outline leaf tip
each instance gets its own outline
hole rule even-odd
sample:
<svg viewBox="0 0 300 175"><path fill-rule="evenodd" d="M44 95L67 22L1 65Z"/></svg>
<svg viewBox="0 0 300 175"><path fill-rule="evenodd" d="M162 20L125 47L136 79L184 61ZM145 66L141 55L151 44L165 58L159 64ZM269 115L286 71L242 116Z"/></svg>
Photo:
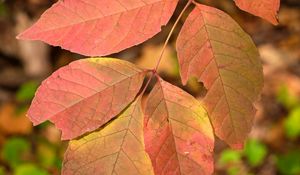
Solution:
<svg viewBox="0 0 300 175"><path fill-rule="evenodd" d="M182 76L181 77L181 81L182 85L185 85L183 86L187 85L188 79L186 77Z"/></svg>
<svg viewBox="0 0 300 175"><path fill-rule="evenodd" d="M279 19L277 14L274 21L271 21L272 24L276 26L279 25Z"/></svg>
<svg viewBox="0 0 300 175"><path fill-rule="evenodd" d="M16 39L20 40L21 38L21 34L20 34L16 36Z"/></svg>
<svg viewBox="0 0 300 175"><path fill-rule="evenodd" d="M24 36L24 32L21 33L16 36L16 39L20 40L24 40L27 39L25 35Z"/></svg>
<svg viewBox="0 0 300 175"><path fill-rule="evenodd" d="M30 112L26 113L26 117L32 122L33 126L36 126L40 124L39 122L32 117L29 113ZM30 109L29 108L29 110L30 110Z"/></svg>

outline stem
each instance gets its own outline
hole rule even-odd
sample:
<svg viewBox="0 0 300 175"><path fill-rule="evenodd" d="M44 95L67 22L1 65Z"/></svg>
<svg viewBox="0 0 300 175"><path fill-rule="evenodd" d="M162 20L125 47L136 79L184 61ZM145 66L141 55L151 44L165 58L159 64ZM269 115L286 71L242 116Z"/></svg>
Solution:
<svg viewBox="0 0 300 175"><path fill-rule="evenodd" d="M141 97L144 93L149 84L153 77L153 75L157 75L157 71L162 59L164 53L167 45L168 45L168 43L174 31L174 30L179 22L185 11L186 11L190 4L191 4L195 1L193 0L188 0L188 2L183 9L180 14L177 18L169 33L161 51L161 52L155 67L154 68L151 73L151 75L148 80L141 93Z"/></svg>
<svg viewBox="0 0 300 175"><path fill-rule="evenodd" d="M141 93L139 94L141 94L140 97L142 97L146 89L150 83L153 77L154 73L153 71L151 74L151 75L148 80Z"/></svg>
<svg viewBox="0 0 300 175"><path fill-rule="evenodd" d="M174 31L174 30L176 27L182 16L189 6L193 1L194 0L189 0L187 4L185 6L176 20L170 32L169 33L167 38L164 44L160 55L156 65L154 69L155 73L156 72L162 59L164 53L167 45Z"/></svg>

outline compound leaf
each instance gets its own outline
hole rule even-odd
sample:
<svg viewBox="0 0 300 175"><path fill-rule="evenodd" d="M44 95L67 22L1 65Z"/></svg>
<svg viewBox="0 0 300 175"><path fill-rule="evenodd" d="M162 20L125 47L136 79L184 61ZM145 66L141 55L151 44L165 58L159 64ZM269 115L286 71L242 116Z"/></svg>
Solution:
<svg viewBox="0 0 300 175"><path fill-rule="evenodd" d="M62 130L62 139L72 139L85 133L96 129L103 125L122 111L133 100L140 89L144 79L145 71L128 62L116 59L108 58L90 58L76 61L54 72L50 77L46 79L38 89L34 99L28 112L28 116L35 125L39 124L45 120L49 120L55 124L58 128Z"/></svg>
<svg viewBox="0 0 300 175"><path fill-rule="evenodd" d="M142 175L153 175L153 171L150 159L145 150L143 135L143 131L144 117L141 108L140 100L136 100L121 114L114 120L99 131L96 131L84 137L77 140L70 141L69 146L65 154L62 173L64 175L72 175L81 174L90 175L99 174L114 175L119 174Z"/></svg>
<svg viewBox="0 0 300 175"><path fill-rule="evenodd" d="M17 37L21 39L41 40L52 45L61 47L74 52L90 56L100 56L112 54L143 42L161 31L161 26L167 23L175 10L178 0L60 0L44 13L38 22Z"/></svg>
<svg viewBox="0 0 300 175"><path fill-rule="evenodd" d="M272 24L276 25L278 24L277 13L279 9L280 5L280 0L235 0L235 3L240 9L250 13L256 16L258 16L272 23Z"/></svg>
<svg viewBox="0 0 300 175"><path fill-rule="evenodd" d="M145 141L146 149L151 159L155 174L193 174L197 175L204 174L212 174L213 170L213 158L214 138L212 128L209 119L205 110L197 100L189 94L180 89L179 88L168 83L159 78L157 83L148 97L145 108Z"/></svg>
<svg viewBox="0 0 300 175"><path fill-rule="evenodd" d="M185 85L190 76L195 76L198 80L203 82L208 91L203 101L211 119L216 135L234 148L240 148L251 129L255 111L253 103L258 97L261 91L263 84L263 80L262 67L257 49L251 39L231 17L218 9L202 5L197 5L188 17L179 35L177 42L177 48L182 81Z"/></svg>

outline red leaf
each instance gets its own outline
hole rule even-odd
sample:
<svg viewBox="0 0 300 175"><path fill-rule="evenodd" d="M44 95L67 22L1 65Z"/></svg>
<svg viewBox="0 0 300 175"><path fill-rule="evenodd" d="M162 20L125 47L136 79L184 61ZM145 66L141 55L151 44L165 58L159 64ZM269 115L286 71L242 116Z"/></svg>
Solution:
<svg viewBox="0 0 300 175"><path fill-rule="evenodd" d="M208 91L203 101L207 109L217 136L224 140L234 148L240 148L251 129L255 111L253 103L258 97L261 91L263 84L263 80L262 67L257 50L251 39L232 18L220 10L210 7L198 4L188 17L179 35L177 42L177 48L181 74L184 85L190 76L196 76L199 81L203 81Z"/></svg>
<svg viewBox="0 0 300 175"><path fill-rule="evenodd" d="M97 174L102 175L107 174L113 174L144 175L153 175L153 171L150 159L144 149L143 128L143 121L144 117L142 113L140 101L135 101L118 117L99 131L96 131L84 137L77 140L70 141L69 146L65 154L62 173L64 175L73 175L78 174L93 175Z"/></svg>
<svg viewBox="0 0 300 175"><path fill-rule="evenodd" d="M250 13L254 15L258 16L267 20L273 24L276 25L278 24L277 13L279 9L280 5L280 0L235 0L236 5L241 9Z"/></svg>
<svg viewBox="0 0 300 175"><path fill-rule="evenodd" d="M146 72L138 68L134 65L128 62L120 60L108 58L91 58L73 62L73 63L60 69L54 73L42 83L37 92L29 110L28 115L32 122L36 125L47 120L52 121L58 128L62 130L62 139L72 139L85 133L97 129L119 113L134 99L142 84Z"/></svg>
<svg viewBox="0 0 300 175"><path fill-rule="evenodd" d="M147 99L145 110L146 121L145 128L145 140L146 150L151 158L155 173L156 174L187 174L191 175L212 174L213 170L213 156L214 138L212 128L206 112L199 102L189 94L178 88L160 79L159 79L157 83Z"/></svg>
<svg viewBox="0 0 300 175"><path fill-rule="evenodd" d="M175 10L178 0L64 0L60 0L43 14L36 24L18 36L19 39L41 40L55 46L60 46L65 49L85 55L92 56L101 56L115 53L143 42L161 31L161 26L167 23Z"/></svg>

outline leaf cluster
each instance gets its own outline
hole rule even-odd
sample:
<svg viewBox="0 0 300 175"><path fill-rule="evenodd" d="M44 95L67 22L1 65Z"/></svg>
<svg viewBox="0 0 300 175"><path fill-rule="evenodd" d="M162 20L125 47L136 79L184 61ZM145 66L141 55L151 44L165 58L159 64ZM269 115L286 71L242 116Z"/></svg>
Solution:
<svg viewBox="0 0 300 175"><path fill-rule="evenodd" d="M112 54L141 43L159 33L162 26L167 24L175 9L179 0L112 0L108 1L90 0L66 0L59 1L49 8L33 26L19 35L19 39L39 40L81 54L94 57L76 61L56 71L40 85L27 115L36 126L48 119L62 131L62 139L71 140L64 159L62 174L131 174L213 174L214 133L233 148L241 148L251 128L255 111L254 103L259 97L263 84L262 68L258 52L252 40L234 20L223 11L189 0L179 16L166 41L156 66L151 70L146 70L126 61L110 58L97 58L101 56ZM208 91L204 99L198 100L183 90L163 80L157 73L157 69L163 56L164 50L176 25L186 9L193 4L194 8L187 18L178 36L176 46L182 82L185 86L189 78L194 77L199 81L203 82ZM279 1L257 0L249 1L237 0L236 5L241 9L262 17L275 24L277 20L275 16L279 6ZM152 78L156 78L156 84L147 98L145 106L141 106L141 99ZM142 87L146 75L150 75L148 82ZM20 98L24 98L20 93Z"/></svg>

